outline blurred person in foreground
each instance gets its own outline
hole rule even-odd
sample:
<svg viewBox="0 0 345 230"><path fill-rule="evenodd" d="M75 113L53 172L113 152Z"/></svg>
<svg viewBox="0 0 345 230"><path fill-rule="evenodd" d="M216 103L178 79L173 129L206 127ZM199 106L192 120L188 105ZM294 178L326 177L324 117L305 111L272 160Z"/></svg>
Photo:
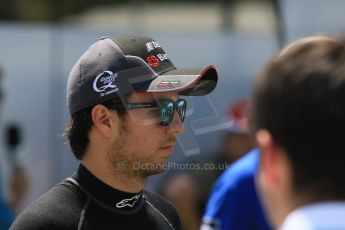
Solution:
<svg viewBox="0 0 345 230"><path fill-rule="evenodd" d="M89 47L76 63L69 76L67 87L68 108L72 118L65 131L75 157L81 161L78 171L72 176L56 186L23 212L16 220L10 229L151 229L180 229L180 222L178 214L172 204L157 194L144 190L144 184L147 177L162 172L166 167L166 161L176 143L177 136L184 131L183 123L185 116L187 102L178 95L193 96L200 96L208 94L216 87L218 76L215 67L177 69L157 42L151 38L143 36L123 36L114 38L103 38Z"/></svg>
<svg viewBox="0 0 345 230"><path fill-rule="evenodd" d="M254 143L248 132L246 111L247 109L247 100L239 100L230 107L227 117L227 123L231 124L230 128L223 134L221 138L219 152L210 154L200 154L189 157L188 161L182 162L180 164L188 163L191 167L187 170L182 170L178 172L173 172L164 184L162 190L163 196L169 199L176 207L181 217L182 230L190 230L199 229L201 221L205 208L209 194L213 184L225 169L236 160L242 156L247 152L254 147Z"/></svg>
<svg viewBox="0 0 345 230"><path fill-rule="evenodd" d="M275 228L282 230L336 230L345 229L345 169L344 165L345 159L345 118L345 44L343 39L328 37L309 37L296 41L282 50L268 65L256 82L253 93L251 125L260 149L260 166L258 180L259 190L268 215Z"/></svg>
<svg viewBox="0 0 345 230"><path fill-rule="evenodd" d="M6 156L3 156L3 159L6 159L5 163L9 165L9 170L8 189L6 185L5 189L0 188L0 230L8 230L15 217L15 213L17 212L21 202L27 191L29 181L26 170L20 157L20 133L17 125L9 125L5 130L5 147ZM3 93L0 87L0 110L2 109L3 97ZM0 81L2 78L2 72L0 68ZM2 192L8 192L8 195L7 195Z"/></svg>

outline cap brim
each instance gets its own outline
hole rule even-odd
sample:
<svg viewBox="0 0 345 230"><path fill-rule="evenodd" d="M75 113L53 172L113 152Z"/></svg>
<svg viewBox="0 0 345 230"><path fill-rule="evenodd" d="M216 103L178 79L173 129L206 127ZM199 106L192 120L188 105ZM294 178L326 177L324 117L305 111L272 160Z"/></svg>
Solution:
<svg viewBox="0 0 345 230"><path fill-rule="evenodd" d="M205 68L189 68L172 70L165 73L159 76L151 82L149 86L146 91L150 93L160 93L175 92L181 95L192 96L200 96L208 94L213 91L217 84L218 78L218 74L216 68L213 66L209 66Z"/></svg>

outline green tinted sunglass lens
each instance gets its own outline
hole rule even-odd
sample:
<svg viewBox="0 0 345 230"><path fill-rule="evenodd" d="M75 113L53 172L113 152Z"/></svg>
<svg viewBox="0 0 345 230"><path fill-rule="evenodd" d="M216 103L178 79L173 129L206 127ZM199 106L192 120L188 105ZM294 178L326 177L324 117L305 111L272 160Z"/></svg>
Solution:
<svg viewBox="0 0 345 230"><path fill-rule="evenodd" d="M172 102L167 102L163 104L160 110L161 112L161 124L164 126L168 125L171 122L174 110L174 106Z"/></svg>
<svg viewBox="0 0 345 230"><path fill-rule="evenodd" d="M184 100L180 100L179 102L178 100L178 111L181 121L183 121L185 116L186 104Z"/></svg>

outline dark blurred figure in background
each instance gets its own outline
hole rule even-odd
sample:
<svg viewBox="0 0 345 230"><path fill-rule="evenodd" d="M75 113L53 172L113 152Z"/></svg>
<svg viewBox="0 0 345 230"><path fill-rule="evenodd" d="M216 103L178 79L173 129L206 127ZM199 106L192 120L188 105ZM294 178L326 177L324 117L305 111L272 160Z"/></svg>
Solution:
<svg viewBox="0 0 345 230"><path fill-rule="evenodd" d="M168 176L168 180L164 184L161 193L174 203L180 215L183 230L192 230L200 228L201 218L204 211L208 196L214 182L226 168L230 164L254 147L254 144L247 132L247 119L246 115L247 101L238 101L230 108L229 113L231 126L222 137L218 154L206 155L201 154L189 157L188 161L178 164L186 166L185 169L178 172L173 172Z"/></svg>
<svg viewBox="0 0 345 230"><path fill-rule="evenodd" d="M5 133L5 146L6 156L2 156L1 160L2 159L6 159L6 162L9 166L9 189L0 188L0 230L7 230L13 221L17 210L19 206L20 202L24 196L27 190L28 186L28 178L27 173L21 161L19 156L20 152L20 145L21 139L19 129L16 125L11 125L6 128ZM0 112L1 112L3 100L3 92L0 86ZM0 68L0 81L2 78L2 72ZM4 194L5 191L10 193L7 195ZM0 175L0 181L2 179Z"/></svg>
<svg viewBox="0 0 345 230"><path fill-rule="evenodd" d="M22 146L21 144L22 140L21 133L22 133L20 127L16 124L8 124L5 130L5 144L6 150L11 168L10 176L9 191L10 191L8 199L11 206L13 210L17 213L21 202L27 191L29 183L29 179L27 170L25 168L21 159L22 150Z"/></svg>
<svg viewBox="0 0 345 230"><path fill-rule="evenodd" d="M284 48L268 65L257 81L254 88L251 125L260 149L260 169L258 179L258 183L267 213L275 227L281 230L336 230L345 230L345 156L344 152L345 144L345 40L340 38L322 37L311 37L299 40Z"/></svg>

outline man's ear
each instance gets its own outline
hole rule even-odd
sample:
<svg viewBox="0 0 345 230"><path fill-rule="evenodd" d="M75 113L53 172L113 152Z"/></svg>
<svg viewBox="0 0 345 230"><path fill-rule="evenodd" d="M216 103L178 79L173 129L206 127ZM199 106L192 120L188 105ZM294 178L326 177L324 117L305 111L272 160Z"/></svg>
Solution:
<svg viewBox="0 0 345 230"><path fill-rule="evenodd" d="M288 190L291 182L291 166L286 153L284 149L278 144L274 140L270 132L263 129L256 132L256 140L261 152L260 167L260 173L262 173L263 178L265 182L266 186L273 186L273 188L283 189Z"/></svg>
<svg viewBox="0 0 345 230"><path fill-rule="evenodd" d="M91 113L93 124L96 130L103 136L107 138L110 138L113 134L113 129L118 125L119 119L118 115L117 113L113 113L107 108L103 105L99 104L95 106L94 106Z"/></svg>
<svg viewBox="0 0 345 230"><path fill-rule="evenodd" d="M277 159L278 161L277 152L277 148L276 144L275 144L272 136L269 131L263 129L256 131L256 139L258 146L260 149L260 172L266 186L271 186L275 187L277 185L278 181L278 176L276 171L276 167L278 164Z"/></svg>

